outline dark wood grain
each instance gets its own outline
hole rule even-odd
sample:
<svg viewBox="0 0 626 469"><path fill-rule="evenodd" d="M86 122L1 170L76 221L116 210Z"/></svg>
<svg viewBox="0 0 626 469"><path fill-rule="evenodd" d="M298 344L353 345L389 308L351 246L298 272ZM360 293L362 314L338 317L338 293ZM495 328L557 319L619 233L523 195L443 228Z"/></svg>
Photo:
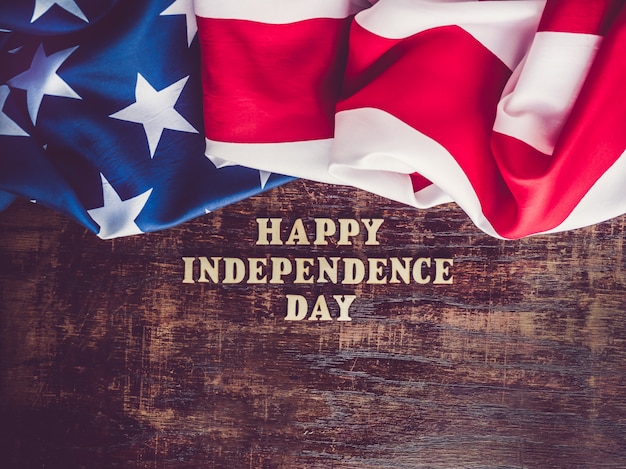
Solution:
<svg viewBox="0 0 626 469"><path fill-rule="evenodd" d="M0 214L0 449L2 467L89 468L384 468L626 468L626 313L624 259L625 218L566 233L533 237L518 241L502 241L483 235L453 204L421 212L354 189L297 181L163 232L104 242L62 216L30 203L17 203ZM293 257L338 256L368 257L437 256L454 258L453 285L326 285L182 284L182 256L262 257L267 255ZM385 219L378 246L255 246L256 217L283 217L287 223L301 217L309 227L314 217ZM325 295L356 293L351 322L285 321L286 294Z"/></svg>

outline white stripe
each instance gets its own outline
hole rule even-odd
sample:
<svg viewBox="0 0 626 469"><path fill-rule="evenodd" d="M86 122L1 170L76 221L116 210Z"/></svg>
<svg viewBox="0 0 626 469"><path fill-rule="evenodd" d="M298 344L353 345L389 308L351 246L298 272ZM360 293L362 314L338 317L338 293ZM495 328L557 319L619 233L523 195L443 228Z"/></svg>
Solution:
<svg viewBox="0 0 626 469"><path fill-rule="evenodd" d="M210 159L216 157L231 163L264 171L329 183L341 183L337 179L329 176L328 169L333 139L326 139L294 142L276 143L232 143L215 141L206 139L206 148L205 153Z"/></svg>
<svg viewBox="0 0 626 469"><path fill-rule="evenodd" d="M535 33L546 0L488 1L448 1L444 2L429 0L381 0L372 7L358 14L355 20L364 28L377 35L391 39L402 39L423 31L441 26L458 25L464 29L512 69L521 61L527 50Z"/></svg>
<svg viewBox="0 0 626 469"><path fill-rule="evenodd" d="M367 0L194 0L194 8L197 16L208 18L223 19L239 19L274 24L285 24L313 18L345 18L371 5Z"/></svg>
<svg viewBox="0 0 626 469"><path fill-rule="evenodd" d="M617 161L604 173L585 195L564 222L548 233L565 231L602 222L626 213L626 197L624 197L624 182L626 174L626 150Z"/></svg>
<svg viewBox="0 0 626 469"><path fill-rule="evenodd" d="M336 117L336 136L330 173L345 183L418 208L427 208L437 204L455 201L468 215L478 228L493 236L500 238L482 212L480 203L466 175L449 152L437 142L384 111L372 108L362 108L339 112ZM408 175L414 172L420 173L438 187L414 193Z"/></svg>
<svg viewBox="0 0 626 469"><path fill-rule="evenodd" d="M522 141L546 155L551 155L559 135L583 84L602 38L595 35L557 32L541 32L536 34L535 39L525 60L516 70L506 86L499 104L494 130Z"/></svg>

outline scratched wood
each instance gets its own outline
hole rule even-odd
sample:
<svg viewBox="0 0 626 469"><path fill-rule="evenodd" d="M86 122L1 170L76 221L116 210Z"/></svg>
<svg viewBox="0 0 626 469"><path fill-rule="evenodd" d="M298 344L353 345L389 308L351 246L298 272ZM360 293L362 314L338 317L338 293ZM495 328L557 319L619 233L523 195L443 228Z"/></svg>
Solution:
<svg viewBox="0 0 626 469"><path fill-rule="evenodd" d="M59 214L24 201L0 214L0 451L3 467L87 468L421 468L626 468L626 319L624 257L625 218L566 233L504 242L479 233L455 205L420 212L354 189L297 181L163 232L104 242ZM454 258L453 285L355 285L183 284L183 256L263 257L267 255L293 257L337 256L368 257L440 256ZM357 241L354 246L255 246L256 217L303 218L309 227L314 218L385 218L376 247ZM356 294L349 322L285 321L286 294L316 295Z"/></svg>

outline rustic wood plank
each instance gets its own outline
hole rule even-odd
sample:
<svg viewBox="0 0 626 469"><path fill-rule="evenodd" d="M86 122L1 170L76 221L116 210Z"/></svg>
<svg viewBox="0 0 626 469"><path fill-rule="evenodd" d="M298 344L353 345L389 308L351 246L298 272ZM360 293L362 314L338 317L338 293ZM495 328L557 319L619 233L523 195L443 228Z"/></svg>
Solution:
<svg viewBox="0 0 626 469"><path fill-rule="evenodd" d="M17 203L0 215L0 449L7 467L108 467L167 468L175 467L334 468L571 467L626 467L626 325L623 218L571 232L506 242L485 236L452 204L420 212L354 189L297 181L161 233L103 242L63 216L29 203ZM183 256L381 257L426 256L454 258L453 285L293 284L293 274L285 284L183 284ZM353 246L255 246L256 217L279 217L290 223L301 217L309 229L315 218L384 218L379 246L365 246L362 238ZM357 294L349 322L285 321L286 294L316 295Z"/></svg>

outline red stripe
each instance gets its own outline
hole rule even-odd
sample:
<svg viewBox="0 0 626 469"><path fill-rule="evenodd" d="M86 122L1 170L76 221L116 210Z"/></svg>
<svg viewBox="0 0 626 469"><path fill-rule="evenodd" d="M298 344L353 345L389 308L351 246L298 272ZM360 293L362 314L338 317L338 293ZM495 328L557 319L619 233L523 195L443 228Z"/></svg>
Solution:
<svg viewBox="0 0 626 469"><path fill-rule="evenodd" d="M553 170L559 173L565 182L588 180L589 184L595 182L599 176L607 170L626 149L626 62L626 6L622 6L621 11L616 16L613 26L604 39L586 80L555 149L555 153L557 161Z"/></svg>
<svg viewBox="0 0 626 469"><path fill-rule="evenodd" d="M623 0L547 0L546 4L538 29L540 31L547 31L581 33L599 35L604 35L608 30L617 13L623 4Z"/></svg>
<svg viewBox="0 0 626 469"><path fill-rule="evenodd" d="M433 184L432 182L418 173L413 173L409 175L412 183L413 192L417 192Z"/></svg>
<svg viewBox="0 0 626 469"><path fill-rule="evenodd" d="M358 43L352 42L346 80L346 97L338 106L339 110L373 107L386 111L442 144L454 157L467 176L480 201L483 213L502 237L515 238L553 229L564 221L592 185L620 155L626 147L626 119L624 106L613 104L626 102L623 84L626 71L624 31L613 33L607 38L576 107L553 157L540 154L522 142L492 132L495 111L502 90L509 76L509 70L492 54L461 28L443 27L417 34L404 40L392 41L383 38L374 49L379 56L377 60ZM354 23L352 40L363 39L368 48L378 38ZM618 26L623 29L622 17Z"/></svg>
<svg viewBox="0 0 626 469"><path fill-rule="evenodd" d="M199 18L198 23L201 48L206 137L216 141L248 143L290 142L331 138L334 132L334 107L340 91L346 53L350 19L314 19L288 24L265 24L242 20Z"/></svg>

